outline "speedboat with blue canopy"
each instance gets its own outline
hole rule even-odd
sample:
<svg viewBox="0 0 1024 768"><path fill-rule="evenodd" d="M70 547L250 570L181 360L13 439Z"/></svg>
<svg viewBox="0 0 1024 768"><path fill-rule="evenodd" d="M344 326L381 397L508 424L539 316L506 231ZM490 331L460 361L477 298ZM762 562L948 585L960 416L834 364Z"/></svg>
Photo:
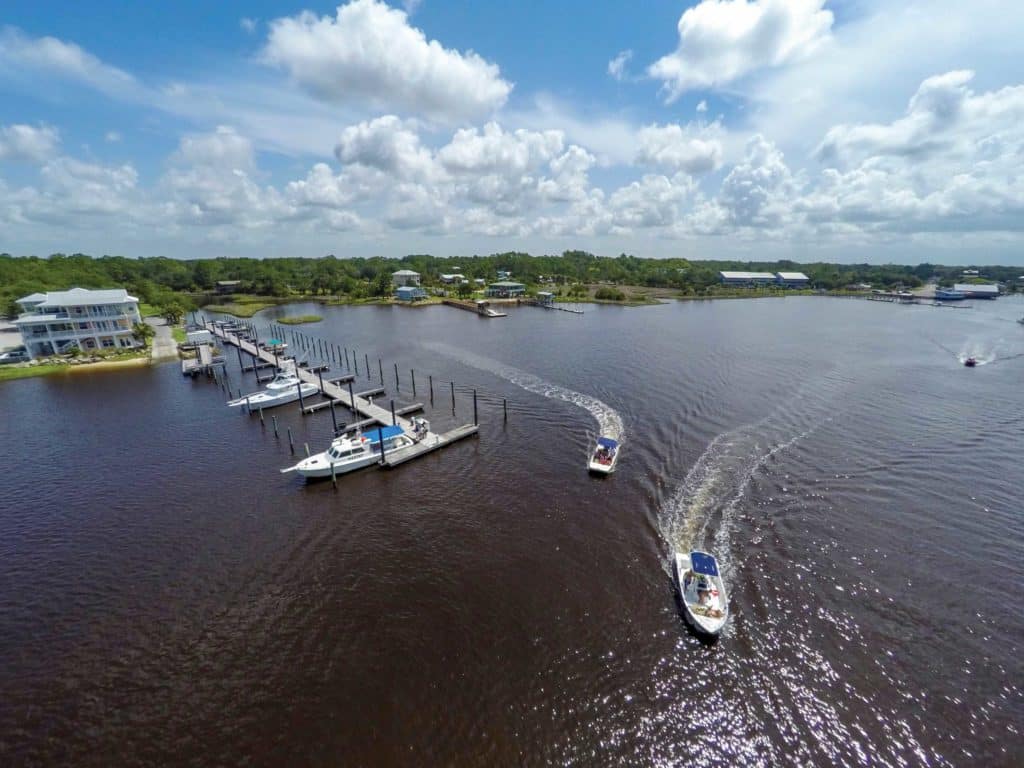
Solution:
<svg viewBox="0 0 1024 768"><path fill-rule="evenodd" d="M589 462L589 469L591 473L607 474L611 473L614 469L617 462L620 449L618 441L606 436L602 436L598 438L596 448Z"/></svg>
<svg viewBox="0 0 1024 768"><path fill-rule="evenodd" d="M296 472L307 479L332 477L369 466L381 460L381 440L385 454L414 444L413 439L407 436L401 426L386 426L378 429L372 429L365 434L359 433L334 439L326 451L308 457L291 467L279 470L283 473Z"/></svg>
<svg viewBox="0 0 1024 768"><path fill-rule="evenodd" d="M713 555L700 551L693 551L688 554L676 552L674 560L674 575L682 600L687 619L699 633L712 637L717 637L725 626L728 618L728 601L725 587L717 561Z"/></svg>

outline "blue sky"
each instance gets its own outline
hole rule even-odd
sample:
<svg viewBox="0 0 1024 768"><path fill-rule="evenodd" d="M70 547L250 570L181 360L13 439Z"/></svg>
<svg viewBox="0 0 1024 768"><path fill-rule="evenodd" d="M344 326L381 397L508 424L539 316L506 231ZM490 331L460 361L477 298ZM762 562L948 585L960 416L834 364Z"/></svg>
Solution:
<svg viewBox="0 0 1024 768"><path fill-rule="evenodd" d="M354 0L345 4L242 2L150 4L36 2L0 11L0 250L21 254L78 251L145 256L466 254L518 249L544 253L576 248L612 255L968 263L1024 263L1024 66L1016 53L1024 26L1024 10L1002 3L758 0L520 3Z"/></svg>

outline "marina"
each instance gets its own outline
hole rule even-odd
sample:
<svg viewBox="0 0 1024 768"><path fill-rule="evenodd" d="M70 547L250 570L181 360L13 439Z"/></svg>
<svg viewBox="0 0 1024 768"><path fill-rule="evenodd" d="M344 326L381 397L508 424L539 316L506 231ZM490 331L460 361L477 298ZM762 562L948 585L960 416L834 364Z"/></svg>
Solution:
<svg viewBox="0 0 1024 768"><path fill-rule="evenodd" d="M288 403L298 399L303 414L311 414L324 408L330 408L333 401L351 408L352 414L364 417L361 424L399 427L407 433L414 432L414 424L404 415L422 409L422 405L402 407L403 415L394 405L388 410L373 402L372 398L387 391L381 386L355 393L352 388L352 379L348 380L349 387L347 392L341 386L300 367L294 367L290 372L295 381L294 398L283 400ZM416 443L397 449L392 456L382 449L381 464L390 467L398 466L478 433L476 401L474 396L474 423L463 425L442 434L427 431ZM280 367L280 361L275 351L280 344L262 345L241 339L238 335L211 321L207 321L203 324L219 339L256 358ZM247 405L248 411L261 406L254 400L259 395L248 395L232 401L228 405ZM304 398L319 393L330 399L324 403L304 405ZM378 367L383 380L383 369L380 363ZM285 386L292 387L290 380Z"/></svg>

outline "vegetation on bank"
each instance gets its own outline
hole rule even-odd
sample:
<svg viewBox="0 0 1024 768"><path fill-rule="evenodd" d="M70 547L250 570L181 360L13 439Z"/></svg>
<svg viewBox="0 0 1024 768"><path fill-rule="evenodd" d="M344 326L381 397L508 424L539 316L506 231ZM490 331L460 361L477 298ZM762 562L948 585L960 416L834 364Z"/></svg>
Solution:
<svg viewBox="0 0 1024 768"><path fill-rule="evenodd" d="M477 290L472 281L495 282L499 270L511 272L511 279L528 285L528 294L544 289L570 298L573 286L584 286L574 299L637 303L624 288L671 290L674 297L715 297L731 295L764 295L761 290L719 285L719 270L800 271L808 275L813 289L833 291L864 283L876 288L915 287L932 278L943 284L964 280L964 268L978 269L980 279L1004 281L1012 291L1024 288L1018 280L1021 268L996 266L886 265L740 261L692 261L685 259L652 259L623 254L616 257L599 257L583 251L567 251L559 255L534 256L519 252L448 258L414 254L400 258L248 258L186 260L55 254L47 258L0 255L0 314L16 314L15 299L36 291L123 286L141 301L144 314L160 314L171 323L198 306L246 318L271 305L292 301L315 300L354 304L387 301L392 294L391 273L403 268L420 272L424 287L469 299ZM442 286L440 274L459 272L471 285ZM217 281L240 281L238 294L220 295ZM592 285L626 293L626 298L598 298Z"/></svg>
<svg viewBox="0 0 1024 768"><path fill-rule="evenodd" d="M0 366L0 381L11 380L76 371L99 370L112 364L126 363L138 360L148 360L150 353L148 349L138 348L129 350L98 350L94 352L73 354L57 358L45 358L40 361Z"/></svg>
<svg viewBox="0 0 1024 768"><path fill-rule="evenodd" d="M318 315L302 315L276 319L275 322L287 325L295 325L309 323L314 323L322 321L322 316Z"/></svg>
<svg viewBox="0 0 1024 768"><path fill-rule="evenodd" d="M175 326L171 328L171 334L173 338L177 343L181 344L186 342L187 338L185 329L181 326Z"/></svg>

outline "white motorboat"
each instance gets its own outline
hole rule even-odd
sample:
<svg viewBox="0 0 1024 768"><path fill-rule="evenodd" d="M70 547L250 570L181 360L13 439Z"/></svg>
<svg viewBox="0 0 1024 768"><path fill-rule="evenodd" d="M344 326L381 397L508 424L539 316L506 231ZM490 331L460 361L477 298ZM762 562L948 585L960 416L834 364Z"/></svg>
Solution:
<svg viewBox="0 0 1024 768"><path fill-rule="evenodd" d="M728 601L724 583L721 577L717 561L712 554L700 551L694 551L687 554L676 552L674 562L674 575L682 600L687 619L699 633L712 637L717 637L725 626L728 618Z"/></svg>
<svg viewBox="0 0 1024 768"><path fill-rule="evenodd" d="M383 439L385 454L414 444L413 439L406 435L400 426L389 426L378 429L373 429L364 434L357 434L347 437L335 438L327 450L304 459L294 466L280 470L281 473L296 472L306 478L325 478L350 472L377 463L381 460L381 439Z"/></svg>
<svg viewBox="0 0 1024 768"><path fill-rule="evenodd" d="M602 474L608 474L613 471L617 462L620 450L618 442L611 438L603 436L598 438L595 450L590 459L588 467L590 472Z"/></svg>
<svg viewBox="0 0 1024 768"><path fill-rule="evenodd" d="M300 397L299 392L301 387L301 394L303 398L313 396L319 392L319 388L312 384L300 381L292 365L282 368L274 378L266 384L266 388L262 391L232 400L227 403L228 407L247 406L254 409L274 407L296 401Z"/></svg>

